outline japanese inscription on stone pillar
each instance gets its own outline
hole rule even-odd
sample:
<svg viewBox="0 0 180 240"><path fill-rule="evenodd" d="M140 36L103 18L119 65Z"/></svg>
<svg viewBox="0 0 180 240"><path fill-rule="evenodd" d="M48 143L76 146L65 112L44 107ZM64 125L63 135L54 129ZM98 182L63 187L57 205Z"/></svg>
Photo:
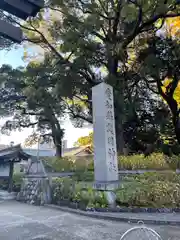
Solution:
<svg viewBox="0 0 180 240"><path fill-rule="evenodd" d="M117 155L116 142L115 127L114 110L113 93L113 89L109 84L102 83L92 88L93 111L93 115L94 137L94 154L95 176L95 180L103 182L116 181L118 180L118 172Z"/></svg>

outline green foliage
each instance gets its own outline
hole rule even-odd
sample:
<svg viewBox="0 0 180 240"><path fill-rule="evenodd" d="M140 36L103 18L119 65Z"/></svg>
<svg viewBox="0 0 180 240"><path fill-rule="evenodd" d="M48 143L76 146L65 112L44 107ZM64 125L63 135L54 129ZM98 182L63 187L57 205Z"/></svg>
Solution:
<svg viewBox="0 0 180 240"><path fill-rule="evenodd" d="M92 160L87 160L82 157L78 158L74 157L65 157L61 158L53 157L54 158L49 158L43 159L44 164L47 169L47 171L58 172L85 172L86 170L90 170L94 167L93 166Z"/></svg>
<svg viewBox="0 0 180 240"><path fill-rule="evenodd" d="M158 181L166 181L174 183L178 183L180 180L180 175L175 173L176 172L170 171L164 171L166 172L154 173L146 173L138 175L133 176L131 177L131 181L137 181L137 182L142 181L144 181L142 180L147 181L152 183ZM128 179L130 177L127 177L127 181ZM124 180L126 180L125 178Z"/></svg>
<svg viewBox="0 0 180 240"><path fill-rule="evenodd" d="M180 207L179 201L180 197L180 185L179 183L180 177L174 173L155 174L150 173L146 174L138 176L132 177L130 181L123 184L120 189L118 189L116 193L117 195L117 203L120 205L130 206L151 207Z"/></svg>
<svg viewBox="0 0 180 240"><path fill-rule="evenodd" d="M120 206L141 207L180 207L180 202L179 204L180 196L180 175L177 174L171 171L160 173L147 173L139 175L128 176L124 177L121 187L115 191L117 196L116 204ZM83 205L87 207L107 207L107 201L103 192L103 191L92 190L92 186L90 183L75 181L78 179L67 177L62 178L58 178L53 180L52 190L53 196L53 204L61 204L61 201L65 201L67 205L71 202L77 203L78 206Z"/></svg>
<svg viewBox="0 0 180 240"><path fill-rule="evenodd" d="M94 190L90 187L84 188L83 184L77 182L70 178L58 178L60 179L55 179L53 182L53 191L52 189L53 201L56 205L57 203L58 205L61 200L66 200L68 204L68 202L76 202L76 203L85 205L87 207L105 207L107 206L107 202L103 192Z"/></svg>
<svg viewBox="0 0 180 240"><path fill-rule="evenodd" d="M20 192L21 186L23 179L23 175L21 174L13 174L13 191L16 192Z"/></svg>
<svg viewBox="0 0 180 240"><path fill-rule="evenodd" d="M76 172L74 176L73 174L73 178L75 181L79 181L92 182L94 181L94 175L93 171L89 171L87 172Z"/></svg>
<svg viewBox="0 0 180 240"><path fill-rule="evenodd" d="M175 169L178 167L179 157L177 156L168 157L160 153L154 153L147 157L145 157L142 155L123 156L121 156L118 158L119 162L119 169L130 169L128 170L135 169L155 169L159 170L164 169Z"/></svg>
<svg viewBox="0 0 180 240"><path fill-rule="evenodd" d="M8 188L8 180L2 179L0 179L0 189L5 190L9 189Z"/></svg>
<svg viewBox="0 0 180 240"><path fill-rule="evenodd" d="M23 175L21 174L14 174L13 177L13 189L11 189L15 192L20 192L21 185L22 183L22 179ZM0 179L0 189L4 190L8 190L8 179Z"/></svg>
<svg viewBox="0 0 180 240"><path fill-rule="evenodd" d="M75 160L72 158L66 157L62 158L58 158L54 157L53 158L49 158L43 159L44 164L46 169L48 170L46 171L59 172L65 172L74 171L75 169L75 164L74 166Z"/></svg>
<svg viewBox="0 0 180 240"><path fill-rule="evenodd" d="M74 146L87 146L88 145L92 147L93 145L93 132L90 132L88 136L84 136L79 138L78 139L74 144Z"/></svg>
<svg viewBox="0 0 180 240"><path fill-rule="evenodd" d="M163 49L168 49L161 37L157 44L160 49L159 56L153 52L154 42L151 46L151 40L157 41L157 31L167 14L171 13L179 15L179 8L174 0L163 0L111 1L81 1L77 0L61 1L53 0L38 16L26 22L23 29L28 39L42 50L43 57L30 62L27 67L20 69L6 69L2 75L8 91L13 88L17 95L25 96L25 100L9 104L14 119L5 125L5 130L20 129L24 127L33 126L38 133L46 140L52 137L60 157L61 155L61 140L63 136L63 129L61 129L61 120L66 112L78 127L86 121L92 123L92 104L91 87L103 81L114 87L114 95L117 143L119 152L122 153L123 147L127 145L131 148L132 152L145 152L149 143L153 143L159 140L161 122L156 120L156 112L159 108L159 101L154 97L154 93L159 94L155 83L158 77L164 74L168 68L168 74L179 65L174 52L167 51L166 56L162 58ZM141 51L147 52L147 59L142 57ZM177 128L177 108L174 121Z"/></svg>
<svg viewBox="0 0 180 240"><path fill-rule="evenodd" d="M52 85L56 87L56 92L59 98L67 96L68 111L76 126L82 126L84 121L92 122L91 88L99 82L104 81L115 87L115 96L117 135L117 139L121 140L118 127L122 130L122 123L128 123L133 129L132 117L139 121L141 126L136 127L137 131L131 131L131 135L126 137L125 144L133 145L131 139L135 141L138 131L143 130L148 135L149 129L155 123L151 120L154 116L151 106L146 106L151 104L153 98L151 92L147 90L150 84L144 81L150 75L146 74L141 76L139 73L141 63L136 59L139 51L146 48L150 39L155 35L158 28L162 26L159 22L165 20L161 18L172 11L179 15L179 9L174 0L162 1L153 0L121 1L84 1L74 0L69 1L61 0L62 1L53 0L46 9L50 13L45 15L45 10L42 11L41 15L26 23L24 30L29 39L43 49L43 51L54 59L45 70L45 77L54 75ZM148 124L146 118L140 119L136 116L141 116L143 112L152 116ZM118 148L123 147L123 141L118 141ZM158 108L157 100L153 107ZM140 148L136 144L136 153ZM152 61L148 61L148 66L151 66ZM155 129L159 129L158 125ZM52 66L49 71L49 66Z"/></svg>
<svg viewBox="0 0 180 240"><path fill-rule="evenodd" d="M53 185L53 202L57 202L61 200L64 200L71 201L73 197L73 193L74 183L71 178L58 178L54 180Z"/></svg>
<svg viewBox="0 0 180 240"><path fill-rule="evenodd" d="M180 48L179 42L177 40L170 38L162 38L158 36L155 36L150 39L148 44L147 44L146 48L140 51L138 61L142 62L141 63L141 70L140 75L147 75L147 83L151 78L151 81L155 83L158 88L157 92L154 85L152 83L152 90L158 94L168 106L170 111L168 115L171 114L173 120L169 120L170 129L173 125L173 130L169 136L171 137L175 133L176 139L180 145L180 136L179 117L180 119L179 112L179 94L180 78L179 61L179 57L178 53Z"/></svg>
<svg viewBox="0 0 180 240"><path fill-rule="evenodd" d="M53 140L55 146L57 151L58 156L61 156L61 142L64 132L61 126L60 119L64 118L65 104L64 100L63 100L57 96L56 82L57 80L56 75L52 73L53 69L52 64L52 58L47 55L42 63L30 62L26 68L22 68L14 69L12 67L4 65L1 68L2 77L5 90L7 94L11 93L6 103L9 107L11 111L12 116L12 120L7 120L2 128L2 132L5 133L16 129L20 130L24 128L32 127L35 133L30 137L40 136L42 140L47 142ZM14 95L19 98L14 101L13 97ZM37 140L35 138L34 142Z"/></svg>
<svg viewBox="0 0 180 240"><path fill-rule="evenodd" d="M137 154L139 155L123 156L119 156L118 159L118 164L119 170L123 170L121 169L127 170L146 169L150 169L150 170L154 169L159 170L174 170L178 168L179 168L180 164L179 156L173 155L170 157L166 156L161 153L154 153L147 157L142 156L144 155ZM75 172L76 174L77 179L82 179L83 181L83 178L88 180L92 179L93 175L91 172L94 171L94 163L93 159L91 159L85 160L83 157L79 158L71 157L57 158L53 157L55 158L47 158L43 160L47 171L56 172Z"/></svg>

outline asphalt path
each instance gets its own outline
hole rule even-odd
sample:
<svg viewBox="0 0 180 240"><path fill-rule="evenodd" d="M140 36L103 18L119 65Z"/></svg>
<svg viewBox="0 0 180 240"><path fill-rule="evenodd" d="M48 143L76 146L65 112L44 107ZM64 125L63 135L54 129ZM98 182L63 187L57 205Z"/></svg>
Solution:
<svg viewBox="0 0 180 240"><path fill-rule="evenodd" d="M129 229L138 225L134 225L129 223L123 223L104 220L96 219L59 211L60 210L51 209L44 207L38 207L19 203L15 201L2 201L0 204L0 240L70 240L120 240L121 236ZM163 240L180 240L180 227L150 225L152 226L147 226L158 232L161 236ZM158 239L152 237L149 235L142 232L134 232L133 235L129 235L129 239L127 236L124 240L146 240L148 239L153 240Z"/></svg>

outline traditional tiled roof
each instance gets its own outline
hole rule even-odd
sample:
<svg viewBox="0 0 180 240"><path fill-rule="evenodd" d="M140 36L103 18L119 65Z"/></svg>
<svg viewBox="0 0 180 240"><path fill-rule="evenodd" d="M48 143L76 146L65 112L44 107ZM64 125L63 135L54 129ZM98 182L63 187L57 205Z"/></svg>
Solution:
<svg viewBox="0 0 180 240"><path fill-rule="evenodd" d="M41 149L37 150L39 149L28 148L24 148L23 151L28 154L32 156L47 157L52 157L56 155L56 150L54 149ZM67 148L62 151L62 155L65 157L66 156L75 156L80 153L87 150L87 155L92 153L91 150L90 146L89 145L85 146L77 147ZM83 154L86 155L86 153Z"/></svg>
<svg viewBox="0 0 180 240"><path fill-rule="evenodd" d="M9 147L8 145L0 144L0 150L5 149Z"/></svg>
<svg viewBox="0 0 180 240"><path fill-rule="evenodd" d="M22 150L21 145L18 145L14 146L10 146L6 148L0 150L0 162L13 161L14 161L18 162L22 160L28 160L29 157L30 159L30 155L29 155Z"/></svg>
<svg viewBox="0 0 180 240"><path fill-rule="evenodd" d="M88 145L84 146L71 148L66 150L66 148L63 155L66 156L74 156L78 155L83 152L85 153L82 155L87 155L92 154L92 151L90 146Z"/></svg>

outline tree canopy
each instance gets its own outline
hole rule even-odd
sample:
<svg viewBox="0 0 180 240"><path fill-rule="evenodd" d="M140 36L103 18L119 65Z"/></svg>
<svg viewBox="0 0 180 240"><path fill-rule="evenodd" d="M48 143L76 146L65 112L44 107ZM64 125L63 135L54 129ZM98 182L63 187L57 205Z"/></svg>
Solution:
<svg viewBox="0 0 180 240"><path fill-rule="evenodd" d="M83 136L77 139L77 140L74 144L74 146L88 146L92 147L93 145L93 132L90 132L88 136Z"/></svg>
<svg viewBox="0 0 180 240"><path fill-rule="evenodd" d="M175 30L180 12L179 1L169 0L124 0L120 1L90 0L80 0L60 1L52 0L35 19L30 19L24 24L15 20L24 30L26 45L26 59L28 55L28 47L32 46L36 48L37 53L34 57L30 57L30 62L26 69L11 69L5 77L8 89L26 99L11 105L14 115L14 120L18 119L17 127L30 124L36 126L39 132L45 135L51 134L55 143L60 144L63 134L60 123L64 114L69 114L76 126L82 126L85 121L92 124L92 110L91 87L103 81L113 86L117 143L119 152L122 153L123 148L128 145L137 151L140 149L144 151L149 143L156 142L160 137L162 124L157 117L165 113L169 115L168 106L172 115L172 120L177 140L180 138L178 90L179 82L179 73L177 52L179 47L177 31ZM174 33L166 34L165 25L170 26L169 20L174 28ZM19 76L14 79L14 75Z"/></svg>

